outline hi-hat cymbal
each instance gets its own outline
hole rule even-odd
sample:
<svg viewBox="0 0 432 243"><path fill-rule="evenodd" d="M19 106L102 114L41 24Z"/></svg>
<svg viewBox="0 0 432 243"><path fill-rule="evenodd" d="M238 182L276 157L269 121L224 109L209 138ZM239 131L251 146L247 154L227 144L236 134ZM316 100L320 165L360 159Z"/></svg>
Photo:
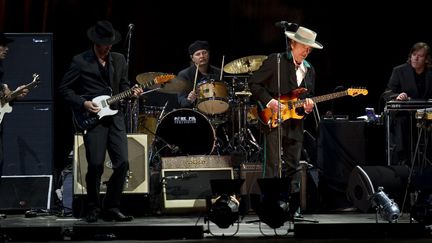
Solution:
<svg viewBox="0 0 432 243"><path fill-rule="evenodd" d="M188 86L188 82L179 78L174 75L160 72L148 72L137 75L136 79L138 83L143 84L147 84L151 82L154 84L147 88L152 89L158 89L155 91L169 94L176 94L182 92L186 90Z"/></svg>
<svg viewBox="0 0 432 243"><path fill-rule="evenodd" d="M256 55L252 56L249 56L240 58L233 61L232 61L224 66L224 72L232 74L237 74L250 73L255 71L259 69L265 59L267 59L267 56L263 55Z"/></svg>

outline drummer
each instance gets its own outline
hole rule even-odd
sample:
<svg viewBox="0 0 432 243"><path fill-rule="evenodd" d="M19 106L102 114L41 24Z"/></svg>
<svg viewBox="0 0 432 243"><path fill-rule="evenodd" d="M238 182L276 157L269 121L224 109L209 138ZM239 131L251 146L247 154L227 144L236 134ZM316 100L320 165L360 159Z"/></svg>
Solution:
<svg viewBox="0 0 432 243"><path fill-rule="evenodd" d="M189 45L188 49L191 60L190 66L182 70L178 74L178 78L188 81L190 84L188 88L183 92L178 94L178 100L180 107L185 108L194 108L197 97L197 90L196 88L199 82L205 81L213 79L218 79L221 71L222 70L210 64L210 53L209 42L201 40L197 40ZM198 72L196 71L198 66Z"/></svg>

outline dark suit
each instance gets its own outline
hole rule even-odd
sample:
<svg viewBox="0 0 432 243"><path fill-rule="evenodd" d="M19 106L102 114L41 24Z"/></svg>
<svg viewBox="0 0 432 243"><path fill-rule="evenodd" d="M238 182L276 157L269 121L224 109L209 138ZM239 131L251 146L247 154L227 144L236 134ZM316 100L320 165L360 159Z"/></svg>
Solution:
<svg viewBox="0 0 432 243"><path fill-rule="evenodd" d="M254 97L265 107L269 101L273 98L277 100L278 94L278 54L275 53L270 55L263 63L259 70L254 73L249 82L251 91ZM282 123L282 158L286 163L286 175L293 175L299 163L303 138L303 119L288 119ZM295 66L293 62L291 52L286 53L281 53L280 64L280 89L281 95L285 95L298 88ZM278 128L273 128L267 134L267 143L266 177L278 176L277 168L279 159L278 156ZM305 76L299 87L308 88L308 92L298 98L304 98L313 96L315 83L315 72L313 67L305 60L304 64L307 69ZM297 191L294 186L292 190ZM303 112L301 108L298 112ZM297 183L294 179L292 183Z"/></svg>
<svg viewBox="0 0 432 243"><path fill-rule="evenodd" d="M107 184L107 191L103 206L108 209L119 207L120 199L129 165L128 160L127 140L126 131L122 112L118 112L116 115L103 117L95 127L86 131L84 135L84 142L86 150L86 156L88 163L88 169L86 177L86 182L89 208L99 208L99 194L101 182L101 178L104 168L105 152L108 151L113 167L113 173ZM119 53L111 52L108 60L104 69L98 62L93 50L89 50L78 55L74 56L71 64L64 76L59 88L60 93L75 111L84 110L85 97L93 97L107 94L107 90L112 90L112 96L130 88L127 76L127 66L126 61L123 55Z"/></svg>
<svg viewBox="0 0 432 243"><path fill-rule="evenodd" d="M412 99L432 99L432 71L429 67L423 74L418 75L409 63L405 63L394 68L390 78L385 92L383 98L387 101L394 99L401 93L404 92ZM413 121L413 116L410 112L404 111L391 113L390 135L390 145L391 155L390 162L395 165L407 163L411 158L411 149L416 138L410 136L410 131L416 131L415 127L416 121Z"/></svg>

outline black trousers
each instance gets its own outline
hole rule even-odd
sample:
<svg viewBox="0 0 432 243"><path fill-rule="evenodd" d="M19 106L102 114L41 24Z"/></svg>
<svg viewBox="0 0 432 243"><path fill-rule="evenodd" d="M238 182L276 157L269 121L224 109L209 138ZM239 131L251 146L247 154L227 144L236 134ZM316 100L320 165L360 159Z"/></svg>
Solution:
<svg viewBox="0 0 432 243"><path fill-rule="evenodd" d="M284 163L281 168L282 172L282 177L289 177L291 180L291 187L290 192L299 192L300 174L297 170L299 163L303 142L296 139L290 138L288 135L288 130L283 123L281 129L281 144L282 142L281 150L282 154L281 156ZM266 148L267 150L266 154L267 158L266 159L265 174L267 178L275 177L279 177L279 161L278 152L279 148L278 139L278 130L279 129L275 128L267 133L266 140L267 144Z"/></svg>
<svg viewBox="0 0 432 243"><path fill-rule="evenodd" d="M112 117L105 117L103 121L95 127L84 134L84 143L86 150L86 156L88 163L88 170L86 176L86 181L88 201L88 208L100 208L100 195L101 177L104 171L104 165L106 150L108 153L112 164L113 172L107 184L107 192L102 206L105 208L110 208L119 207L121 196L129 167L128 156L127 134L124 125L119 127L118 124L114 124Z"/></svg>

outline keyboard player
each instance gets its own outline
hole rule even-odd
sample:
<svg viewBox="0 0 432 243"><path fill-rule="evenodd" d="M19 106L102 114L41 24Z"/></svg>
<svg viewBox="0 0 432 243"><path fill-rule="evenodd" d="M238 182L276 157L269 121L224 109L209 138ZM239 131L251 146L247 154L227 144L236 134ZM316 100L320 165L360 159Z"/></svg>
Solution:
<svg viewBox="0 0 432 243"><path fill-rule="evenodd" d="M406 63L397 66L393 68L387 87L382 96L386 102L392 101L401 102L406 101L408 104L410 100L425 100L432 99L432 62L430 46L426 43L422 42L418 42L413 45L409 53ZM413 152L413 141L417 141L417 136L415 127L417 123L413 122L415 111L411 112L409 109L395 109L396 111L388 113L390 122L388 131L389 153L389 160L391 165L410 165Z"/></svg>

